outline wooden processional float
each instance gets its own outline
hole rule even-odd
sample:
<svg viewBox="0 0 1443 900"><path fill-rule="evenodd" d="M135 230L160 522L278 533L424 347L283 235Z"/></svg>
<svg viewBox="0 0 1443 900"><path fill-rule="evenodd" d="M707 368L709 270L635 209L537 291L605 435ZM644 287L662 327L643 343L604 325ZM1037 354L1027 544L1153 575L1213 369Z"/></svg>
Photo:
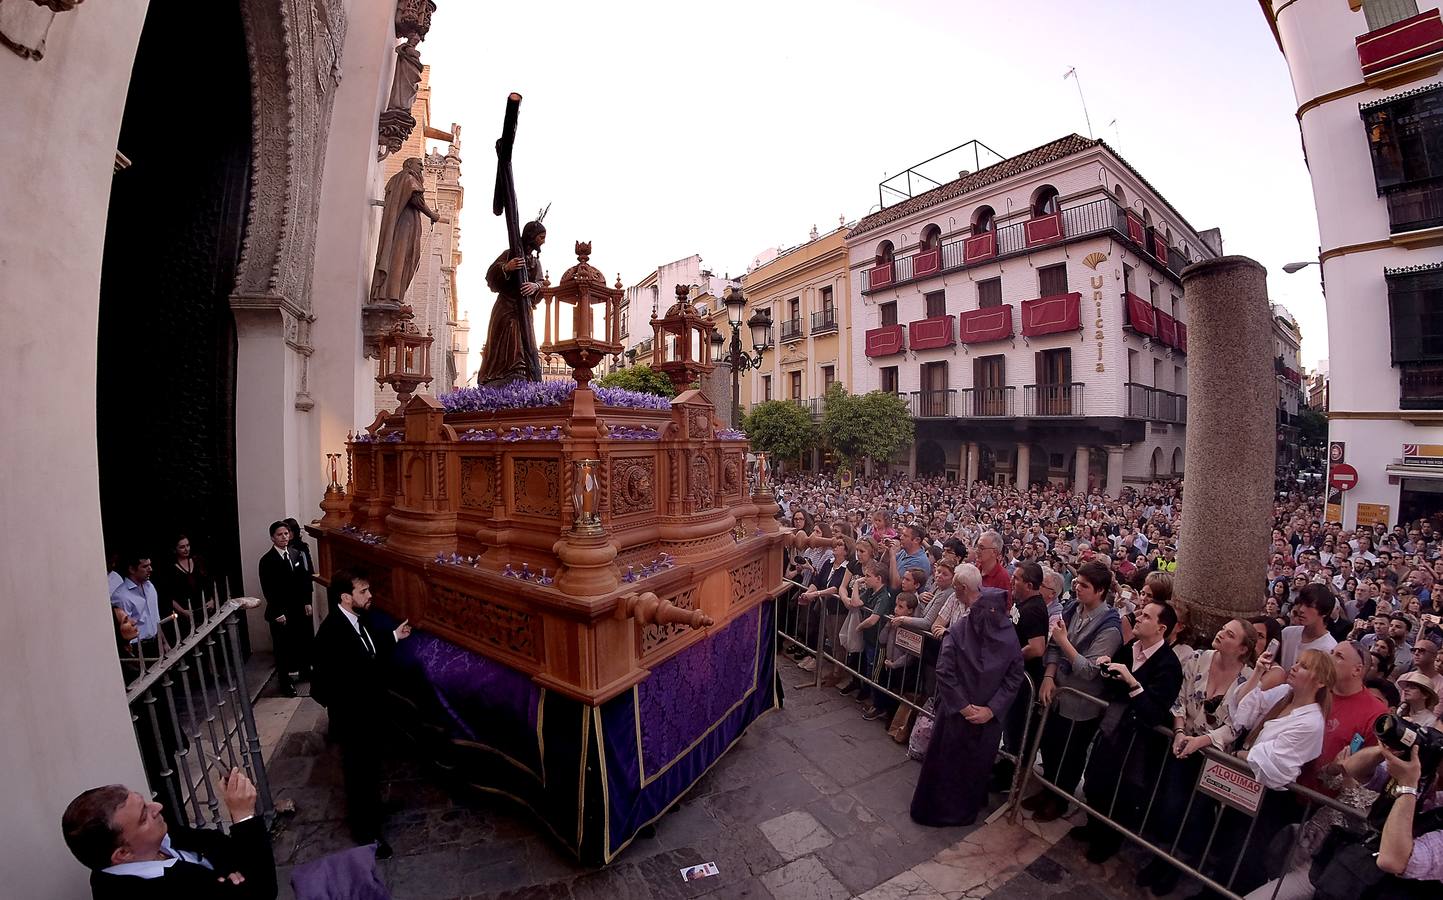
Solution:
<svg viewBox="0 0 1443 900"><path fill-rule="evenodd" d="M416 632L397 647L392 694L401 724L420 739L424 754L462 785L510 798L526 808L584 863L604 865L687 792L759 716L776 706L774 662L775 596L781 589L783 539L763 463L749 468L746 436L723 428L708 397L689 386L712 367L691 350L707 347L711 326L679 289L677 304L652 323L657 344L671 355L658 365L682 392L669 402L616 396L590 385L593 366L619 350L617 308L623 292L588 263L590 244L577 244L578 263L544 293L546 338L541 350L565 359L575 381L462 390L441 405L426 396L412 397L348 442L344 485L335 453L321 519L308 528L318 543L318 581L345 567L369 577L381 616L412 622ZM573 306L573 337L560 338L560 310ZM542 404L509 408L465 401L479 397ZM593 336L592 305L604 307L599 337Z"/></svg>

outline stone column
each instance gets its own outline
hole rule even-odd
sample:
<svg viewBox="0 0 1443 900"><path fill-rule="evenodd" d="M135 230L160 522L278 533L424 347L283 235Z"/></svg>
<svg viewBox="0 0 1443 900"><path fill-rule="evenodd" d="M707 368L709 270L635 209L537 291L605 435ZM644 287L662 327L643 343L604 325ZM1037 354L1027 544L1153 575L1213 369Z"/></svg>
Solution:
<svg viewBox="0 0 1443 900"><path fill-rule="evenodd" d="M969 488L977 480L978 476L980 460L980 450L979 445L975 442L968 442L966 445L966 483Z"/></svg>
<svg viewBox="0 0 1443 900"><path fill-rule="evenodd" d="M909 455L908 468L909 476L913 478L917 477L917 443L915 437L909 449Z"/></svg>
<svg viewBox="0 0 1443 900"><path fill-rule="evenodd" d="M1272 515L1273 460L1276 390L1270 359L1272 352L1272 322L1264 268L1253 259L1229 255L1193 264L1183 274L1184 297L1189 314L1189 410L1185 452L1188 462L1187 511L1181 530L1175 594L1190 610L1193 624L1207 634L1227 619L1255 615L1261 610L1263 597L1256 587L1265 568ZM1214 547L1235 547L1233 564L1218 566Z"/></svg>
<svg viewBox="0 0 1443 900"><path fill-rule="evenodd" d="M1030 445L1025 443L1019 443L1017 447L1014 476L1017 490L1024 491L1029 489L1030 466Z"/></svg>
<svg viewBox="0 0 1443 900"><path fill-rule="evenodd" d="M1086 494L1088 487L1090 460L1090 447L1083 445L1079 445L1076 450L1075 467L1075 485L1074 490L1078 493Z"/></svg>
<svg viewBox="0 0 1443 900"><path fill-rule="evenodd" d="M1123 485L1123 477L1124 447L1119 445L1106 446L1107 458L1105 493L1115 499L1121 496Z"/></svg>

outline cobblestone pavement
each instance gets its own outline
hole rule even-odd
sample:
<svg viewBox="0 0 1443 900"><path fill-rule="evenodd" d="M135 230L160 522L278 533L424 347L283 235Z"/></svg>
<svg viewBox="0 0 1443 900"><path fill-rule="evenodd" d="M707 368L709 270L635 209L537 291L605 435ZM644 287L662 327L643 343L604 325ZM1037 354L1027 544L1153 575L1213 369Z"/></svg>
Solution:
<svg viewBox="0 0 1443 900"><path fill-rule="evenodd" d="M528 814L494 798L454 795L401 744L389 749L383 794L389 811L387 835L397 855L379 867L397 900L449 900L453 898L595 898L637 900L707 896L791 900L1010 898L1117 896L1105 871L1082 860L1071 840L1055 845L1073 823L1063 820L1040 827L1028 820L1012 826L1004 820L968 828L931 829L913 824L907 814L918 767L886 733L883 721L864 722L852 697L810 687L811 675L780 657L786 704L754 724L744 739L657 825L655 835L637 839L612 866L597 871L579 866L534 825ZM325 711L311 700L263 696L256 709L268 750L268 773L277 799L293 798L299 811L276 828L275 850L286 899L291 867L351 846L346 827L338 750L325 740ZM680 868L715 861L720 875L683 883ZM1068 872L1091 874L1094 885L1084 884Z"/></svg>

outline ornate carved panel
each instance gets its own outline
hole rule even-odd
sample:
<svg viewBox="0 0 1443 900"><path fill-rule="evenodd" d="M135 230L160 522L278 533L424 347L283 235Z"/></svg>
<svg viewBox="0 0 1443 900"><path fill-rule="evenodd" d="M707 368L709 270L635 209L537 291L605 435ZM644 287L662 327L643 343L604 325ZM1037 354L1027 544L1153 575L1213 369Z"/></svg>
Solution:
<svg viewBox="0 0 1443 900"><path fill-rule="evenodd" d="M695 502L698 511L709 509L714 506L714 494L712 482L712 469L710 460L704 456L698 455L693 457L690 464L689 479L690 494Z"/></svg>
<svg viewBox="0 0 1443 900"><path fill-rule="evenodd" d="M721 492L723 496L732 497L739 496L742 492L743 480L742 476L743 462L740 455L731 454L726 456L722 464L722 481Z"/></svg>
<svg viewBox="0 0 1443 900"><path fill-rule="evenodd" d="M558 460L547 458L516 458L513 462L513 501L517 514L553 517L560 513L560 466Z"/></svg>
<svg viewBox="0 0 1443 900"><path fill-rule="evenodd" d="M434 624L479 642L533 661L537 661L536 620L532 614L471 595L449 587L432 584L425 614L427 624Z"/></svg>
<svg viewBox="0 0 1443 900"><path fill-rule="evenodd" d="M381 454L382 495L386 498L394 498L399 490L399 459L396 453Z"/></svg>
<svg viewBox="0 0 1443 900"><path fill-rule="evenodd" d="M729 572L732 584L732 604L740 602L765 588L764 574L766 558L758 558L732 569Z"/></svg>
<svg viewBox="0 0 1443 900"><path fill-rule="evenodd" d="M425 39L431 25L432 16L438 5L432 0L398 0L395 19L395 28L398 38L413 34L419 39Z"/></svg>
<svg viewBox="0 0 1443 900"><path fill-rule="evenodd" d="M491 511L495 504L494 459L486 457L464 456L460 458L460 508Z"/></svg>
<svg viewBox="0 0 1443 900"><path fill-rule="evenodd" d="M705 410L696 410L689 413L688 424L688 437L695 439L708 439L712 437L710 429L710 417Z"/></svg>
<svg viewBox="0 0 1443 900"><path fill-rule="evenodd" d="M654 457L613 457L610 472L610 491L612 515L617 516L655 512L655 496L656 462Z"/></svg>
<svg viewBox="0 0 1443 900"><path fill-rule="evenodd" d="M652 624L642 628L641 643L641 655L645 656L657 649L673 638L689 630L688 626L677 624L668 625ZM696 609L696 588L691 588L669 598L677 608L690 611Z"/></svg>

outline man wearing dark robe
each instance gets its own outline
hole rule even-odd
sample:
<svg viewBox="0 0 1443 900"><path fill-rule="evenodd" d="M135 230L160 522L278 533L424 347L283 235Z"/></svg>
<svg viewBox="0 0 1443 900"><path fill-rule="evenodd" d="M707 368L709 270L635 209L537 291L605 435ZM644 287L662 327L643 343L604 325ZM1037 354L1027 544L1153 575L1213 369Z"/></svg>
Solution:
<svg viewBox="0 0 1443 900"><path fill-rule="evenodd" d="M541 381L540 359L529 349L535 347L532 313L540 299L541 275L538 253L545 241L546 231L542 224L534 221L526 224L522 232L522 243L527 255L526 270L532 280L522 281L517 274L523 262L508 249L494 261L487 273L487 285L498 295L493 307L478 380L479 384L497 386L520 380Z"/></svg>
<svg viewBox="0 0 1443 900"><path fill-rule="evenodd" d="M933 731L911 805L911 819L920 824L936 826L970 825L987 800L989 774L999 743L1003 718L1017 694L1024 677L1022 653L1010 617L1007 591L986 587L966 617L953 624L946 633L936 668L937 698Z"/></svg>
<svg viewBox="0 0 1443 900"><path fill-rule="evenodd" d="M423 233L421 219L424 214L434 224L440 216L425 203L422 164L420 158L410 158L404 162L401 169L387 182L376 260L372 278L371 300L401 304L419 266Z"/></svg>

